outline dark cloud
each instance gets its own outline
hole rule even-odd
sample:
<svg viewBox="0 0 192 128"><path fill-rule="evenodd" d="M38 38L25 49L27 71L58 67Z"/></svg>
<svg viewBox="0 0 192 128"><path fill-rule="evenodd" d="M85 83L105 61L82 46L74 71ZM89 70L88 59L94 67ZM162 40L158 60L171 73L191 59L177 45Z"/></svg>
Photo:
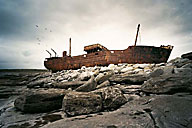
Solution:
<svg viewBox="0 0 192 128"><path fill-rule="evenodd" d="M28 19L25 15L25 11L28 6L26 2L22 0L15 1L13 0L1 0L0 3L0 37L6 37L18 35L22 33L27 27L30 21L28 21Z"/></svg>
<svg viewBox="0 0 192 128"><path fill-rule="evenodd" d="M62 41L67 38L68 35L84 38L88 38L82 36L94 37L99 40L103 40L102 36L108 36L109 41L113 34L118 35L120 32L125 32L126 34L135 29L138 23L145 27L147 32L153 34L155 30L159 29L158 34L167 33L178 42L182 42L184 40L178 39L184 35L186 43L191 42L192 24L191 26L192 16L192 0L119 0L50 0L0 0L0 45L7 45L6 49L15 49L15 47L19 47L24 44L26 47L20 51L21 57L27 58L37 54L34 51L49 44L51 42L51 47L57 44L58 38ZM6 58L7 55L0 55L0 66L4 65L9 62ZM32 52L27 47L28 44L34 44ZM9 60L14 60L18 62L14 57L9 56ZM42 59L33 57L37 60L42 61ZM19 61L23 67L22 59ZM123 37L122 33L120 36L116 38ZM113 31L111 35L109 33ZM123 38L129 38L128 36ZM87 40L81 39L82 41ZM15 50L14 52L19 52Z"/></svg>

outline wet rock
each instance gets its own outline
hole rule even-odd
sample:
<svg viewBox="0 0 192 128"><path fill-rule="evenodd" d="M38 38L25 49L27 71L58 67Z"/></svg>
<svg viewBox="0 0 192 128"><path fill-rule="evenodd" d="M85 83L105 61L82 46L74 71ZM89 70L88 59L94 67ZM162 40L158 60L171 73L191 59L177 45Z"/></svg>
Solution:
<svg viewBox="0 0 192 128"><path fill-rule="evenodd" d="M97 85L96 81L95 80L94 76L92 76L89 80L88 82L87 80L87 82L76 89L74 90L78 91L83 92L88 92L94 90L95 90L95 89Z"/></svg>
<svg viewBox="0 0 192 128"><path fill-rule="evenodd" d="M15 107L16 108L21 111L27 113L37 113L46 112L54 110L59 109L62 107L62 102L63 98L68 91L60 89L50 89L46 90L42 89L35 90L37 89L31 89L25 94L20 96L16 99L14 103Z"/></svg>
<svg viewBox="0 0 192 128"><path fill-rule="evenodd" d="M113 110L118 108L122 105L126 103L127 101L125 97L121 91L120 89L113 87L105 87L107 88L102 88L95 91L94 92L94 93L99 94L102 96L103 108L104 109Z"/></svg>
<svg viewBox="0 0 192 128"><path fill-rule="evenodd" d="M177 69L174 69L175 74L164 75L160 75L162 76L152 78L146 81L142 86L142 91L150 93L155 93L159 94L163 93L167 93L171 94L179 92L188 92L192 91L192 69L184 69L178 68L180 69L175 68Z"/></svg>
<svg viewBox="0 0 192 128"><path fill-rule="evenodd" d="M110 83L118 83L133 84L143 84L143 82L147 80L147 77L145 75L137 74L131 74L133 75L127 74L115 74L117 75L113 75L113 76L109 78Z"/></svg>
<svg viewBox="0 0 192 128"><path fill-rule="evenodd" d="M106 81L102 83L99 85L97 85L96 89L97 89L109 86L110 84L110 83L107 79Z"/></svg>
<svg viewBox="0 0 192 128"><path fill-rule="evenodd" d="M184 54L180 57L185 58L192 60L192 52L190 52L185 54Z"/></svg>
<svg viewBox="0 0 192 128"><path fill-rule="evenodd" d="M93 113L101 111L102 107L102 99L100 95L92 93L82 92L78 92L72 91L65 95L64 99L63 100L63 107L62 105L63 110L67 115L68 116L73 116L85 114Z"/></svg>
<svg viewBox="0 0 192 128"><path fill-rule="evenodd" d="M85 81L68 81L64 82L57 82L53 83L53 85L55 88L68 89L68 88L75 89L86 83Z"/></svg>

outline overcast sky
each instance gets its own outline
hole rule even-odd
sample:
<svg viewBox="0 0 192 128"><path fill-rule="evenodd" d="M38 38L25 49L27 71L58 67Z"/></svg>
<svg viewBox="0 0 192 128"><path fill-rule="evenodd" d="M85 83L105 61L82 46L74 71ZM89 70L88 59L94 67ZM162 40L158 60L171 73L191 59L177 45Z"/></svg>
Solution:
<svg viewBox="0 0 192 128"><path fill-rule="evenodd" d="M177 57L192 50L192 0L0 0L0 68L44 68L43 62L45 58L50 56L45 50L50 50L52 48L57 52L59 56L62 56L62 51L68 51L68 41L71 36L72 40L72 55L79 55L84 53L83 50L84 46L96 43L99 43L111 50L119 50L127 48L129 46L134 44L137 24L141 23L140 34L138 41L138 45L150 45L154 46L167 45L173 45L174 48L171 54L170 59Z"/></svg>

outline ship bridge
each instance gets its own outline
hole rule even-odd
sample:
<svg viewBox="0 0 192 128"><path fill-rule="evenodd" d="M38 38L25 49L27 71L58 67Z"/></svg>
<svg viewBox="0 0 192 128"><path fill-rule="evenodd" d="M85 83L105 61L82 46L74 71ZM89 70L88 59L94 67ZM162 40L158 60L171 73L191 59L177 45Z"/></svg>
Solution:
<svg viewBox="0 0 192 128"><path fill-rule="evenodd" d="M92 44L94 45L89 45L84 47L84 51L88 52L87 53L87 54L100 51L108 51L108 49L100 44Z"/></svg>

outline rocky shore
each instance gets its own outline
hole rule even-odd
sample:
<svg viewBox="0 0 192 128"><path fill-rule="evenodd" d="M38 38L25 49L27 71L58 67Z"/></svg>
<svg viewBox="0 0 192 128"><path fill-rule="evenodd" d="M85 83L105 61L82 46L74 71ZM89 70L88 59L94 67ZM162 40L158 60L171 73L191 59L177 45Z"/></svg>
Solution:
<svg viewBox="0 0 192 128"><path fill-rule="evenodd" d="M188 53L174 59L167 63L155 64L120 64L116 65L112 64L108 66L104 67L97 66L93 67L83 67L77 70L65 70L54 73L47 71L34 72L30 73L15 73L6 74L1 73L0 80L0 127L7 128L36 128L40 127L49 128L90 128L130 128L134 127L139 128L192 128L192 53Z"/></svg>

